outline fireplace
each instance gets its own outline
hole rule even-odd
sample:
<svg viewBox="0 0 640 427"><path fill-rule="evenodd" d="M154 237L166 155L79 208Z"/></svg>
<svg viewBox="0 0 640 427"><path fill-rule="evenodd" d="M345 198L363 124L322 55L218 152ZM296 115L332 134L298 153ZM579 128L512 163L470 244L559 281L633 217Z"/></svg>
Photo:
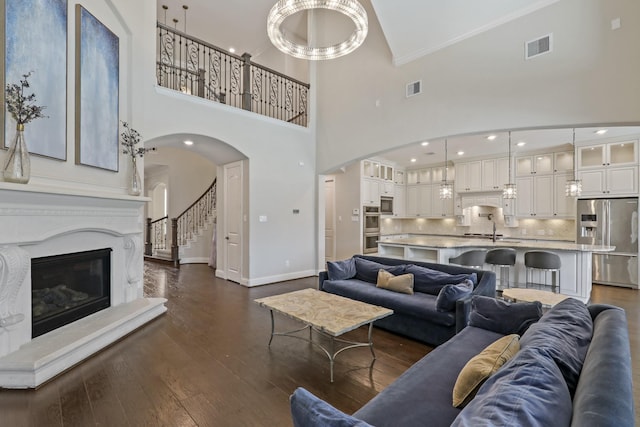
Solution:
<svg viewBox="0 0 640 427"><path fill-rule="evenodd" d="M110 260L111 248L51 256L32 259L31 264L32 286L32 338L34 338L106 308L110 306L111 265Z"/></svg>
<svg viewBox="0 0 640 427"><path fill-rule="evenodd" d="M0 182L0 388L35 388L140 327L165 312L165 298L143 298L143 222L144 198L101 192L93 188L87 190L34 184L24 185Z"/></svg>

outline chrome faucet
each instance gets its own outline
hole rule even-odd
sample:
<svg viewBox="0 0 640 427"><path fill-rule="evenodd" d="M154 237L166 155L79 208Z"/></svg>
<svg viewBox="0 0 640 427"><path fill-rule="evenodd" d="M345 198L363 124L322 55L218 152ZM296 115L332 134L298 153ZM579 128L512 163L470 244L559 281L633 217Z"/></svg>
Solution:
<svg viewBox="0 0 640 427"><path fill-rule="evenodd" d="M488 214L487 219L488 217L488 220L492 221L492 242L496 243L496 223L493 219L493 214Z"/></svg>

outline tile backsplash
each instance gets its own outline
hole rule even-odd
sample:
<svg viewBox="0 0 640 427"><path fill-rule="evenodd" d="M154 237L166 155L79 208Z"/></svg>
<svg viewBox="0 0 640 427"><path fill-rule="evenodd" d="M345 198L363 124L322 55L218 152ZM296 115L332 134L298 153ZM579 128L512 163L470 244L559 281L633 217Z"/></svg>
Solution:
<svg viewBox="0 0 640 427"><path fill-rule="evenodd" d="M487 218L490 213L496 223L496 232L506 237L510 237L551 240L560 240L575 241L575 221L571 219L519 219L517 227L505 227L502 209L485 206L476 206L466 210L470 216L470 226L457 226L454 218L437 219L415 218L384 218L381 222L381 235L407 233L448 235L462 235L466 233L492 233L493 222Z"/></svg>

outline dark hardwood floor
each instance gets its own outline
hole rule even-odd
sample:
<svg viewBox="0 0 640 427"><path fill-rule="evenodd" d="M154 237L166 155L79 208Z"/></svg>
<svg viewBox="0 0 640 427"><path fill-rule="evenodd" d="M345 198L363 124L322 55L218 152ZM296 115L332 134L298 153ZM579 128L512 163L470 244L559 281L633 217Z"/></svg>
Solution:
<svg viewBox="0 0 640 427"><path fill-rule="evenodd" d="M337 357L334 384L329 382L329 365L325 355L307 343L284 337L275 337L271 349L267 345L270 329L269 312L252 301L257 298L317 285L317 278L313 277L254 288L247 288L216 278L212 270L203 265L185 265L179 271L168 266L145 263L145 295L167 297L169 312L36 390L0 390L0 426L291 426L288 397L296 387L303 386L347 413L352 413L381 391L412 364L430 351L430 347L378 329L373 330L377 359L372 368L368 349L349 350ZM635 395L639 396L637 386L640 373L640 298L639 291L613 287L595 286L592 302L607 302L627 309L633 357ZM276 316L277 329L296 327L295 322ZM350 333L351 338L366 339L366 330L360 329Z"/></svg>

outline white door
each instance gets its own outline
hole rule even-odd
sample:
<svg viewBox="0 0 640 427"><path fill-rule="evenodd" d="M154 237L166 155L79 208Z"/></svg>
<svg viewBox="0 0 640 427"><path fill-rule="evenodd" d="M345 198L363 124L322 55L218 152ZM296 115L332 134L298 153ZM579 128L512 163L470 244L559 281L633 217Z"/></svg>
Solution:
<svg viewBox="0 0 640 427"><path fill-rule="evenodd" d="M335 179L329 179L325 181L325 261L335 261Z"/></svg>
<svg viewBox="0 0 640 427"><path fill-rule="evenodd" d="M225 274L228 281L241 282L242 272L242 237L243 211L242 207L243 194L242 163L236 162L224 166L225 188L224 192L225 246Z"/></svg>

